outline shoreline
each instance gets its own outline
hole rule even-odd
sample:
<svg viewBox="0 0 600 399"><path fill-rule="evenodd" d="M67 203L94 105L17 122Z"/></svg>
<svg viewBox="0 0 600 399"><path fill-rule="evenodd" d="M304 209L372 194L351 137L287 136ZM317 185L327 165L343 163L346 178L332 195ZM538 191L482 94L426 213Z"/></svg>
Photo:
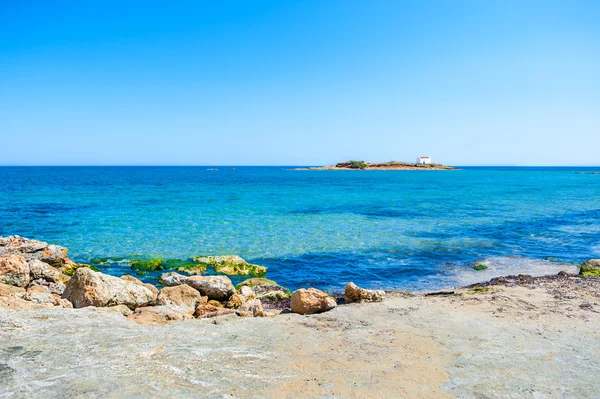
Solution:
<svg viewBox="0 0 600 399"><path fill-rule="evenodd" d="M460 169L450 166L439 164L429 163L431 164L414 164L396 161L381 163L373 163L361 161L350 161L346 162L341 162L335 165L331 165L312 167L295 168L292 170L350 170L354 171L361 170L397 170L395 171L404 170L460 170Z"/></svg>

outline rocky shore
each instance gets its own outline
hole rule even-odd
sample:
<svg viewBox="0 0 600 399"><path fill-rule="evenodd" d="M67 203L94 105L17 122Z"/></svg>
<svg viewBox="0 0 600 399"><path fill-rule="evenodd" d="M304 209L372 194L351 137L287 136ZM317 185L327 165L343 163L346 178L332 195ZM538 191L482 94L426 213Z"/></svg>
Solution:
<svg viewBox="0 0 600 399"><path fill-rule="evenodd" d="M163 273L161 289L128 275L117 278L70 261L66 248L17 237L0 238L0 397L103 397L299 397L516 398L597 398L600 394L597 381L600 310L600 260L591 260L583 264L579 275L563 273L545 277L508 276L454 290L414 294L365 290L349 282L343 295L335 299L312 287L291 293L264 277L253 277L234 287L227 276L182 275L176 272Z"/></svg>
<svg viewBox="0 0 600 399"><path fill-rule="evenodd" d="M380 163L373 163L362 161L348 161L338 163L335 165L330 165L318 167L296 168L296 170L458 170L457 168L450 166L439 164L418 164L395 161Z"/></svg>

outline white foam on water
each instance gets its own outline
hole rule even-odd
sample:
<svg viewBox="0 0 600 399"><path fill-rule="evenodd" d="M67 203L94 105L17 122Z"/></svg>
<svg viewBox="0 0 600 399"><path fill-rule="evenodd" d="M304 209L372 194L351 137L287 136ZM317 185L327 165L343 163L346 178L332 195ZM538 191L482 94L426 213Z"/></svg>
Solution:
<svg viewBox="0 0 600 399"><path fill-rule="evenodd" d="M546 260L521 257L487 257L475 263L487 265L486 270L475 270L471 267L462 267L456 269L451 279L455 281L456 286L462 286L487 281L493 278L502 276L523 274L534 276L552 275L562 271L574 274L579 273L579 266L567 263L553 262Z"/></svg>

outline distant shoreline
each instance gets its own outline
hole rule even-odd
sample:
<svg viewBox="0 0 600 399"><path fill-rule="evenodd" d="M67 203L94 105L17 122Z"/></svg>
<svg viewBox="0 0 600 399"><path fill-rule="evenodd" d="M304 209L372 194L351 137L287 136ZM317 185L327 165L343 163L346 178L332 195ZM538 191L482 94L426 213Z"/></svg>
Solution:
<svg viewBox="0 0 600 399"><path fill-rule="evenodd" d="M352 171L361 170L459 170L459 169L451 166L439 164L414 164L394 161L382 163L373 163L361 161L350 161L346 162L341 162L335 165L329 165L317 167L312 167L294 168L294 170L354 170Z"/></svg>

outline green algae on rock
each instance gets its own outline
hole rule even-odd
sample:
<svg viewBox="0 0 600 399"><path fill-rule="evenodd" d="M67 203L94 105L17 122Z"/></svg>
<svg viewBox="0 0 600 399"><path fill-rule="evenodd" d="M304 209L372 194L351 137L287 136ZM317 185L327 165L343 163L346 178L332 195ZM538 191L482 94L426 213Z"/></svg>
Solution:
<svg viewBox="0 0 600 399"><path fill-rule="evenodd" d="M258 277L260 278L250 278L240 283L235 286L236 290L239 290L242 286L247 286L251 288L257 286L277 286L279 285L275 281L264 278Z"/></svg>
<svg viewBox="0 0 600 399"><path fill-rule="evenodd" d="M139 275L143 275L149 272L154 271L161 270L163 262L162 258L156 258L158 259L145 260L141 259L137 259L131 260L131 268Z"/></svg>
<svg viewBox="0 0 600 399"><path fill-rule="evenodd" d="M266 267L253 264L250 264L240 257L236 255L227 255L225 256L201 256L193 258L194 262L200 265L207 267L209 266L214 268L215 272L230 275L259 275L257 276L265 275L267 270Z"/></svg>
<svg viewBox="0 0 600 399"><path fill-rule="evenodd" d="M474 266L473 265L473 269L477 271L479 271L484 270L488 268L485 264L478 264Z"/></svg>
<svg viewBox="0 0 600 399"><path fill-rule="evenodd" d="M600 276L600 259L590 259L582 264L580 270L580 275Z"/></svg>
<svg viewBox="0 0 600 399"><path fill-rule="evenodd" d="M198 275L203 274L206 270L206 265L199 264L192 261L185 261L176 259L174 260L168 260L163 263L163 269L173 269L179 272L189 274Z"/></svg>
<svg viewBox="0 0 600 399"><path fill-rule="evenodd" d="M61 269L62 274L71 277L73 276L76 270L83 267L88 268L98 273L99 269L95 266L87 264L74 263L70 263L66 265Z"/></svg>

